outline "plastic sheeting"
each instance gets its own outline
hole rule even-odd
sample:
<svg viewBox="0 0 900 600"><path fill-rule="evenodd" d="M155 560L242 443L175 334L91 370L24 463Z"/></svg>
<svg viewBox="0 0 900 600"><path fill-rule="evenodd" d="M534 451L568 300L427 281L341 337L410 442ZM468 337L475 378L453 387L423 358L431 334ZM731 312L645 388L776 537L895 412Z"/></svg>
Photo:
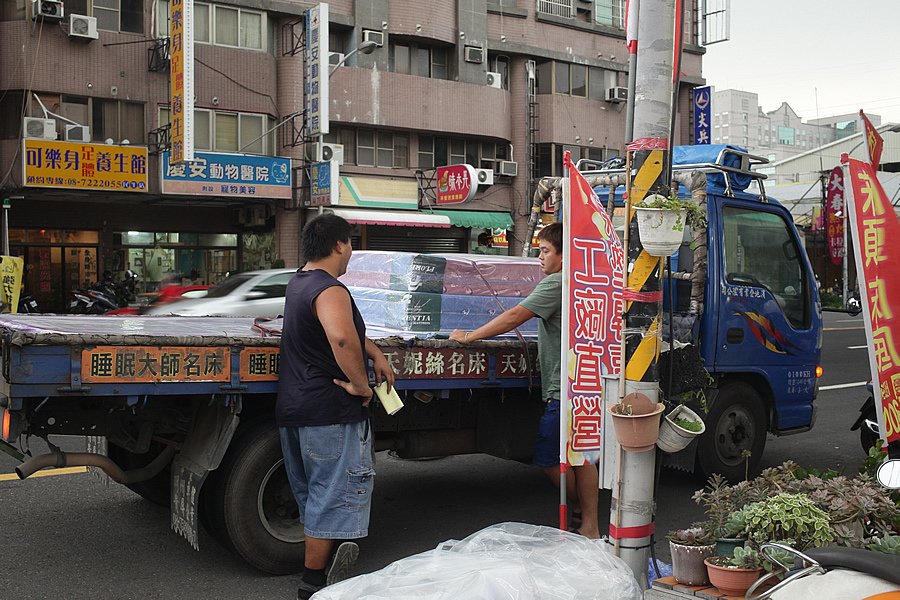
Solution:
<svg viewBox="0 0 900 600"><path fill-rule="evenodd" d="M588 600L641 600L641 591L629 568L622 560L609 553L606 544L553 528L519 523L503 523L488 527L461 541L446 541L434 550L399 560L376 572L356 577L326 588L312 596L316 600L334 600L352 598L359 600Z"/></svg>

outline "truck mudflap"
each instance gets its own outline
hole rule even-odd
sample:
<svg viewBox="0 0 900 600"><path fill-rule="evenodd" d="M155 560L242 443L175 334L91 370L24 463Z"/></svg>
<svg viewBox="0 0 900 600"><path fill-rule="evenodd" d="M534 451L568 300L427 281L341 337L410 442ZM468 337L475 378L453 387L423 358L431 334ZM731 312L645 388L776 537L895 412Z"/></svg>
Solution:
<svg viewBox="0 0 900 600"><path fill-rule="evenodd" d="M198 521L198 510L200 490L210 471L218 468L238 425L241 406L241 394L229 394L224 396L224 401L218 396L198 409L194 424L179 453L172 462L171 511L171 526L174 531L186 539L195 550L199 550Z"/></svg>

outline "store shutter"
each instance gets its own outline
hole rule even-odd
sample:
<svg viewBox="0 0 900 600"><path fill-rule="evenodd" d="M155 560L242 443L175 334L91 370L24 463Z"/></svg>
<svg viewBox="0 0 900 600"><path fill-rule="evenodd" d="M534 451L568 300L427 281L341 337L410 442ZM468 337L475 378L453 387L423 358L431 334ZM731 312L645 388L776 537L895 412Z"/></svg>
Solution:
<svg viewBox="0 0 900 600"><path fill-rule="evenodd" d="M421 228L378 226L367 226L366 249L371 250L397 251L427 253L464 253L466 248L466 230L462 228Z"/></svg>

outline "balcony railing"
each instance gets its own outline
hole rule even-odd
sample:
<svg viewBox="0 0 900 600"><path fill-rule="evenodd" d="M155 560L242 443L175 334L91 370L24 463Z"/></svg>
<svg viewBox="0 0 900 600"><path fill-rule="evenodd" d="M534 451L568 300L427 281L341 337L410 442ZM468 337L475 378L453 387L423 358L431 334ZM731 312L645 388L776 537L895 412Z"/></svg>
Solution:
<svg viewBox="0 0 900 600"><path fill-rule="evenodd" d="M545 14L565 18L572 18L573 14L573 0L537 0L537 12Z"/></svg>

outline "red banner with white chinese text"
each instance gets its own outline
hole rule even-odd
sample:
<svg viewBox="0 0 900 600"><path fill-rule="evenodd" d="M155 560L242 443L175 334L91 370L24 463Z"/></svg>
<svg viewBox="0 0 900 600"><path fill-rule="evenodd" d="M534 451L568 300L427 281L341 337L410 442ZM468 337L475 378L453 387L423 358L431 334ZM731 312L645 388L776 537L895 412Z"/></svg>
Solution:
<svg viewBox="0 0 900 600"><path fill-rule="evenodd" d="M831 259L834 264L842 264L844 253L844 198L843 169L835 166L829 177L826 200L827 204L827 242Z"/></svg>
<svg viewBox="0 0 900 600"><path fill-rule="evenodd" d="M846 187L851 230L862 298L865 299L864 314L877 415L882 438L892 445L892 456L900 440L900 353L897 348L900 341L900 243L900 225L893 207L877 178L875 169L868 163L843 155L842 160L846 166L851 185Z"/></svg>
<svg viewBox="0 0 900 600"><path fill-rule="evenodd" d="M562 414L568 416L560 426L566 430L565 458L561 457L561 463L580 465L598 462L602 456L603 442L603 376L616 374L620 371L623 300L622 295L625 267L625 252L610 219L592 188L571 161L570 152L564 154L564 164L568 172L568 183L564 184L563 209L564 214L562 371L564 375L562 390Z"/></svg>

